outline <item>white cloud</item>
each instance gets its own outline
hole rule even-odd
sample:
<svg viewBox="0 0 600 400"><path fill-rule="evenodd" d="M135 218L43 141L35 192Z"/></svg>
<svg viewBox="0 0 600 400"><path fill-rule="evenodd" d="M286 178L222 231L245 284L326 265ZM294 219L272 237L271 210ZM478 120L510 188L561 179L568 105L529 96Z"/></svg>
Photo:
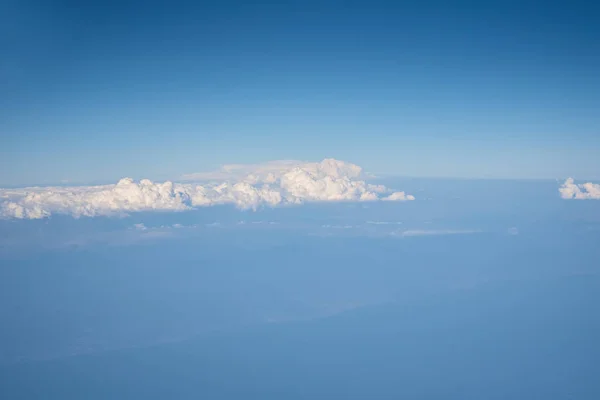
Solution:
<svg viewBox="0 0 600 400"><path fill-rule="evenodd" d="M416 198L415 197L411 195L407 195L403 192L395 192L384 198L381 200L388 201L396 201L413 200Z"/></svg>
<svg viewBox="0 0 600 400"><path fill-rule="evenodd" d="M180 180L198 182L215 181L219 182L228 181L244 182L252 184L261 183L275 183L277 179L295 168L299 168L312 174L319 175L324 173L335 178L347 177L352 179L363 177L364 173L360 167L354 164L344 162L333 159L326 159L321 162L309 162L294 160L280 160L257 164L231 164L223 165L219 170L210 172L201 172L183 175Z"/></svg>
<svg viewBox="0 0 600 400"><path fill-rule="evenodd" d="M223 204L232 204L242 209L255 209L263 205L272 206L318 201L375 201L379 199L393 201L415 200L413 196L400 192L392 193L382 185L371 185L362 180L362 169L356 165L332 159L326 159L319 163L302 163L295 161L280 161L257 165L241 165L225 166L220 173L221 182L200 184L189 182L200 178L199 174L187 175L187 183L155 183L146 179L136 182L129 178L121 179L116 185L70 187L37 187L18 189L0 189L0 216L5 218L36 219L48 217L54 214L63 214L75 216L123 215L129 212L154 210L163 211L182 211L204 206ZM212 174L212 180L219 175Z"/></svg>
<svg viewBox="0 0 600 400"><path fill-rule="evenodd" d="M139 224L134 224L134 227L136 230L145 231L148 229L143 223L137 223Z"/></svg>
<svg viewBox="0 0 600 400"><path fill-rule="evenodd" d="M268 180L270 174L274 176L280 175L289 169L308 164L304 162L295 160L279 160L277 161L272 161L260 164L231 164L223 165L218 171L192 173L183 175L180 180L187 181L195 181L199 182L206 181L223 181L234 180L238 181L246 179L252 180L253 177L259 177L263 180Z"/></svg>
<svg viewBox="0 0 600 400"><path fill-rule="evenodd" d="M479 233L483 232L480 230L405 230L407 231L396 232L392 234L395 236L407 237L422 236L427 236L448 235L471 234Z"/></svg>
<svg viewBox="0 0 600 400"><path fill-rule="evenodd" d="M600 184L589 183L591 182L580 184L575 184L573 178L568 178L559 189L560 194L563 199L600 199Z"/></svg>

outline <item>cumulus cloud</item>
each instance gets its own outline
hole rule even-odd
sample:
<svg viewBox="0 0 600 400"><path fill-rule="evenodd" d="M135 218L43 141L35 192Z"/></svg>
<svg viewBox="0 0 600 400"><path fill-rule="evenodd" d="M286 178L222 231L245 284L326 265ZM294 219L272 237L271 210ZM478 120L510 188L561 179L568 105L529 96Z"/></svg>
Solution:
<svg viewBox="0 0 600 400"><path fill-rule="evenodd" d="M136 182L130 178L125 178L113 185L72 187L38 187L18 189L0 189L0 217L25 219L41 219L57 213L75 216L123 215L130 212L156 210L161 211L182 211L204 206L223 204L232 204L241 209L255 209L261 206L274 206L315 201L374 201L378 200L397 201L415 200L413 196L400 192L393 192L381 185L372 185L364 182L361 168L356 165L332 159L326 159L318 163L301 163L294 161L280 161L257 165L244 165L225 166L219 175L201 176L197 174L188 175L183 183L164 182L156 183L146 179ZM190 182L201 178L218 182L204 183Z"/></svg>
<svg viewBox="0 0 600 400"><path fill-rule="evenodd" d="M410 195L407 195L403 192L395 192L386 197L382 198L382 200L387 201L396 201L415 200L414 196Z"/></svg>
<svg viewBox="0 0 600 400"><path fill-rule="evenodd" d="M224 165L217 171L186 174L181 177L181 181L193 181L198 182L215 181L219 182L228 181L244 182L252 184L261 183L274 183L281 176L296 168L301 169L315 175L320 175L324 173L335 178L347 177L352 179L357 178L367 178L361 168L357 165L333 159L326 159L320 162L309 162L294 160L280 160L257 164L230 164Z"/></svg>
<svg viewBox="0 0 600 400"><path fill-rule="evenodd" d="M559 189L560 194L563 199L600 199L600 184L589 183L591 182L580 184L576 184L572 178L568 178Z"/></svg>
<svg viewBox="0 0 600 400"><path fill-rule="evenodd" d="M260 164L229 164L223 165L218 171L201 172L186 174L181 177L181 181L194 181L198 182L211 181L239 181L246 180L251 181L256 180L269 181L274 180L274 177L281 175L292 168L306 166L307 163L295 160L279 160L277 161L272 161Z"/></svg>

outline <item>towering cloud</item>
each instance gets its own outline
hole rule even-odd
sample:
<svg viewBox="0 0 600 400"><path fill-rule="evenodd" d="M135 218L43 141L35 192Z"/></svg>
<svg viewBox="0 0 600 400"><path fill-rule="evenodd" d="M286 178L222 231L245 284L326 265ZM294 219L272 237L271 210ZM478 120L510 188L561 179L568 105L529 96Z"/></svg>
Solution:
<svg viewBox="0 0 600 400"><path fill-rule="evenodd" d="M591 182L580 184L575 184L573 178L568 178L559 189L562 198L567 199L600 199L600 184L589 183Z"/></svg>
<svg viewBox="0 0 600 400"><path fill-rule="evenodd" d="M261 205L274 206L288 204L299 204L310 201L375 201L380 199L394 201L414 200L413 196L400 192L392 192L382 185L370 185L361 179L362 171L359 166L332 159L326 159L319 163L303 163L295 161L272 162L267 164L226 166L216 173L193 174L184 176L185 183L155 183L146 179L137 182L127 177L113 185L72 187L38 187L18 189L0 189L0 216L7 218L36 219L47 217L53 214L63 214L75 216L119 215L137 211L162 210L178 211L219 204L232 204L242 209L255 209Z"/></svg>

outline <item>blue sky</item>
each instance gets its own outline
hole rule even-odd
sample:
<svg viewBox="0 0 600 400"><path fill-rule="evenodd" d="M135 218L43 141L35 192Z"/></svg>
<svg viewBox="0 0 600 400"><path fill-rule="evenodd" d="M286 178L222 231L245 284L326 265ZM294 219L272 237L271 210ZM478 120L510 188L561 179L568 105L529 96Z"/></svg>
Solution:
<svg viewBox="0 0 600 400"><path fill-rule="evenodd" d="M164 179L213 168L224 163L240 163L284 159L318 160L331 156L356 163L372 172L389 175L534 178L600 179L600 90L600 29L596 23L597 7L583 2L444 2L391 2L285 1L270 5L241 2L70 2L11 1L2 3L3 55L0 70L4 87L0 95L0 186L40 183L114 181L121 177Z"/></svg>

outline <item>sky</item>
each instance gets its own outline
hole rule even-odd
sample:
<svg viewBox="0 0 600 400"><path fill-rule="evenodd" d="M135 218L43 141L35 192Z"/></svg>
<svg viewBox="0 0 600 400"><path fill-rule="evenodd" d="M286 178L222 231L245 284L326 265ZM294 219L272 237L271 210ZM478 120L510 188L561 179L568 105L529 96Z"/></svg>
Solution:
<svg viewBox="0 0 600 400"><path fill-rule="evenodd" d="M600 7L589 1L276 1L147 1L0 0L0 327L0 399L210 398L311 399L600 399L600 313L600 156Z"/></svg>
<svg viewBox="0 0 600 400"><path fill-rule="evenodd" d="M123 218L91 217L54 213L47 219L0 219L0 398L5 399L252 399L483 399L597 400L600 396L600 345L600 278L600 201L562 199L554 181L390 178L386 186L402 188L416 197L414 201L308 202L302 206L266 207L253 212L238 211L228 204L177 212L140 211ZM102 211L111 191L80 197L76 191L64 198L86 200L79 211ZM61 192L55 189L54 202L59 203Z"/></svg>
<svg viewBox="0 0 600 400"><path fill-rule="evenodd" d="M490 178L553 178L600 179L600 112L600 29L596 21L600 11L593 2L473 2L291 1L269 2L227 1L167 2L145 1L15 1L2 1L0 16L0 85L0 186L68 183L114 183L121 178L175 179L185 174L213 170L226 163L257 163L272 160L320 160L329 157L350 161L373 173L396 176Z"/></svg>

